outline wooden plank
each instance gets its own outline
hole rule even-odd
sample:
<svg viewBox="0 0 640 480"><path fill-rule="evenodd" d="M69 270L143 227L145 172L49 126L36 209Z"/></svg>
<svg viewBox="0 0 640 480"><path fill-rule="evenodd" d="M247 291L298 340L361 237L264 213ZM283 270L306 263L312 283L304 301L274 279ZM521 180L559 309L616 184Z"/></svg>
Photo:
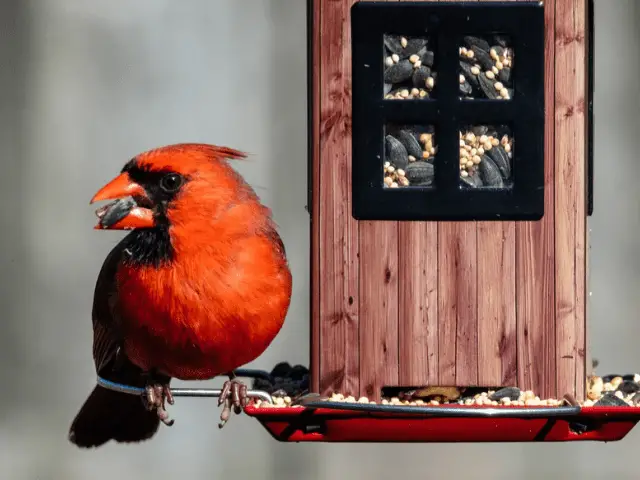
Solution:
<svg viewBox="0 0 640 480"><path fill-rule="evenodd" d="M396 222L360 221L360 384L361 394L375 401L380 401L382 386L398 386L398 240Z"/></svg>
<svg viewBox="0 0 640 480"><path fill-rule="evenodd" d="M477 222L439 222L438 235L438 249L439 269L438 273L439 375L439 385L477 386L478 380L478 333L477 300ZM444 2L457 0L439 0Z"/></svg>
<svg viewBox="0 0 640 480"><path fill-rule="evenodd" d="M398 257L399 261L398 278L399 328L399 386L417 386L438 384L439 379L438 368L438 246L438 222L398 222Z"/></svg>
<svg viewBox="0 0 640 480"><path fill-rule="evenodd" d="M398 247L399 267L398 271L399 283L399 386L417 386L438 384L439 379L438 368L439 349L438 344L438 296L437 292L438 280L438 224L434 222L399 222L399 238Z"/></svg>
<svg viewBox="0 0 640 480"><path fill-rule="evenodd" d="M569 393L581 398L584 394L584 356L585 272L586 209L585 190L586 146L585 142L586 80L585 32L586 22L586 0L556 0L556 99L555 112L556 134L555 150L556 158L555 172L558 185L563 185L555 191L556 212L555 229L556 260L555 264L556 280L556 337L557 393L561 395ZM580 382L580 392L576 391Z"/></svg>
<svg viewBox="0 0 640 480"><path fill-rule="evenodd" d="M322 206L319 213L320 252L318 281L322 282L322 294L320 298L320 357L320 393L338 392L356 395L359 391L359 310L358 289L358 226L351 213L351 61L348 25L350 2L340 2L320 0L317 7L322 11L318 24L320 31L320 115L319 140L320 144L319 165L323 166L319 174L319 201Z"/></svg>
<svg viewBox="0 0 640 480"><path fill-rule="evenodd" d="M385 386L397 386L399 369L398 344L398 221L360 221L359 224L360 254L360 390L362 395L374 401L381 401L381 388ZM350 23L345 19L345 29L350 31Z"/></svg>
<svg viewBox="0 0 640 480"><path fill-rule="evenodd" d="M515 262L516 256L515 247L516 229L515 222L478 222L477 254L478 274L478 383L483 386L491 386L516 385L517 347L516 324L516 277Z"/></svg>
<svg viewBox="0 0 640 480"><path fill-rule="evenodd" d="M439 351L439 385L469 386L477 384L477 316L476 300L477 296L476 283L477 266L476 257L476 222L441 222L438 229L439 268L438 273Z"/></svg>
<svg viewBox="0 0 640 480"><path fill-rule="evenodd" d="M310 241L311 257L311 289L310 308L311 312L310 359L310 383L311 391L320 392L320 376L321 312L321 304L320 300L322 280L320 265L320 215L322 200L320 196L320 176L322 172L320 158L320 116L321 102L320 65L320 34L321 0L313 0L307 4L309 20L307 27L311 36L310 63L311 85L310 99L311 119L309 136L312 143L310 148L311 164L307 167L311 169L312 197L311 205L307 205L311 210L311 237Z"/></svg>
<svg viewBox="0 0 640 480"><path fill-rule="evenodd" d="M542 398L556 397L555 326L555 276L554 267L555 249L554 240L555 198L555 156L554 121L555 89L554 77L555 67L555 0L546 0L545 5L545 105L545 178L544 217L538 222L516 222L516 269L518 372L518 387L533 390Z"/></svg>
<svg viewBox="0 0 640 480"><path fill-rule="evenodd" d="M477 222L478 300L478 381L481 386L517 385L517 337L516 312L516 222ZM518 61L518 52L514 52L516 65Z"/></svg>

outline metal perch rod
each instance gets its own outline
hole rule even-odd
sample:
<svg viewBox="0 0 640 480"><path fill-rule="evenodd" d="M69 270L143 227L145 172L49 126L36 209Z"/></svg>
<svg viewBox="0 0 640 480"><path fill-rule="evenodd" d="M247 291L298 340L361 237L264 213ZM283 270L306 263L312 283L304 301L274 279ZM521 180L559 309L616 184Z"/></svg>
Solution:
<svg viewBox="0 0 640 480"><path fill-rule="evenodd" d="M171 390L173 397L195 397L199 398L208 397L220 397L222 389L192 388L173 388ZM143 388L126 385L114 382L98 377L97 382L101 387L127 394L140 395L145 394L145 389ZM250 398L260 399L271 404L273 403L272 396L267 392L259 390L248 390L246 395ZM262 373L261 371L248 370L246 371L240 370L236 372L236 376L244 376L251 377L251 374Z"/></svg>

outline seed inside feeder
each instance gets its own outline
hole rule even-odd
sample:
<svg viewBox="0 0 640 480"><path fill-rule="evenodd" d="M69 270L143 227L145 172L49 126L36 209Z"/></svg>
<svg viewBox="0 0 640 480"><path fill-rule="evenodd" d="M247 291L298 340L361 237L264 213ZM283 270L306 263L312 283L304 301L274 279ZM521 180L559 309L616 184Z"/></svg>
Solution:
<svg viewBox="0 0 640 480"><path fill-rule="evenodd" d="M491 188L498 189L509 188L513 185L512 176L512 147L513 141L510 130L507 126L474 125L466 127L464 131L459 132L460 141L460 188Z"/></svg>
<svg viewBox="0 0 640 480"><path fill-rule="evenodd" d="M432 40L427 37L416 37L397 35L385 35L383 57L384 66L383 81L384 85L383 98L387 100L425 100L434 97L436 72L434 66L435 53Z"/></svg>
<svg viewBox="0 0 640 480"><path fill-rule="evenodd" d="M435 175L435 157L437 149L433 127L417 125L409 126L403 126L389 125L386 129L386 134L384 140L383 182L384 188L400 188L409 187L432 188Z"/></svg>
<svg viewBox="0 0 640 480"><path fill-rule="evenodd" d="M463 45L459 47L459 66L461 79L459 88L460 98L472 99L509 100L513 95L513 84L511 72L513 65L514 54L509 38L502 35L486 35L482 36L464 36Z"/></svg>

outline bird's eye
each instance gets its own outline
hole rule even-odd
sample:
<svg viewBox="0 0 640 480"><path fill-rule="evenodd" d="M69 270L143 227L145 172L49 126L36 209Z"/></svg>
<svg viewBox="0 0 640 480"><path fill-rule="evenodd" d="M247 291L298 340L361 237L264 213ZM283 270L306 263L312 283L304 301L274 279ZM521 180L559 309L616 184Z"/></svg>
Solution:
<svg viewBox="0 0 640 480"><path fill-rule="evenodd" d="M163 190L169 193L175 192L179 189L183 182L183 177L178 174L174 173L170 173L161 178L160 185Z"/></svg>

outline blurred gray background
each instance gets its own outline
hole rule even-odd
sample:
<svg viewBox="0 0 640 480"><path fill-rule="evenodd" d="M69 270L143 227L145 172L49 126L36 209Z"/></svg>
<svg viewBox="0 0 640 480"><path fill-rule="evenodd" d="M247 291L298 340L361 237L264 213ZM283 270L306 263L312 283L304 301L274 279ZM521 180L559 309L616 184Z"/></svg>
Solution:
<svg viewBox="0 0 640 480"><path fill-rule="evenodd" d="M216 427L218 412L213 401L181 399L171 409L177 425L162 431L153 441L135 446L109 445L94 451L79 451L65 440L69 423L95 382L91 355L90 311L95 279L104 257L122 234L92 231L95 218L87 200L134 154L156 146L183 141L199 141L229 145L254 154L250 162L237 165L274 213L286 244L294 276L294 297L287 323L272 347L251 366L269 369L280 360L308 364L309 243L306 204L306 62L305 2L301 0L186 1L154 0L91 2L84 0L3 0L0 4L0 129L3 168L0 177L0 210L2 225L0 296L3 314L0 335L0 378L3 391L0 406L0 480L48 480L161 478L204 479L379 479L396 477L505 479L639 477L636 465L640 426L621 443L549 445L290 445L275 443L254 419L235 417L222 432ZM640 371L640 321L640 266L637 237L640 230L640 190L637 185L640 90L639 38L640 2L632 0L596 1L596 161L595 214L591 220L591 354L602 362L598 373Z"/></svg>

